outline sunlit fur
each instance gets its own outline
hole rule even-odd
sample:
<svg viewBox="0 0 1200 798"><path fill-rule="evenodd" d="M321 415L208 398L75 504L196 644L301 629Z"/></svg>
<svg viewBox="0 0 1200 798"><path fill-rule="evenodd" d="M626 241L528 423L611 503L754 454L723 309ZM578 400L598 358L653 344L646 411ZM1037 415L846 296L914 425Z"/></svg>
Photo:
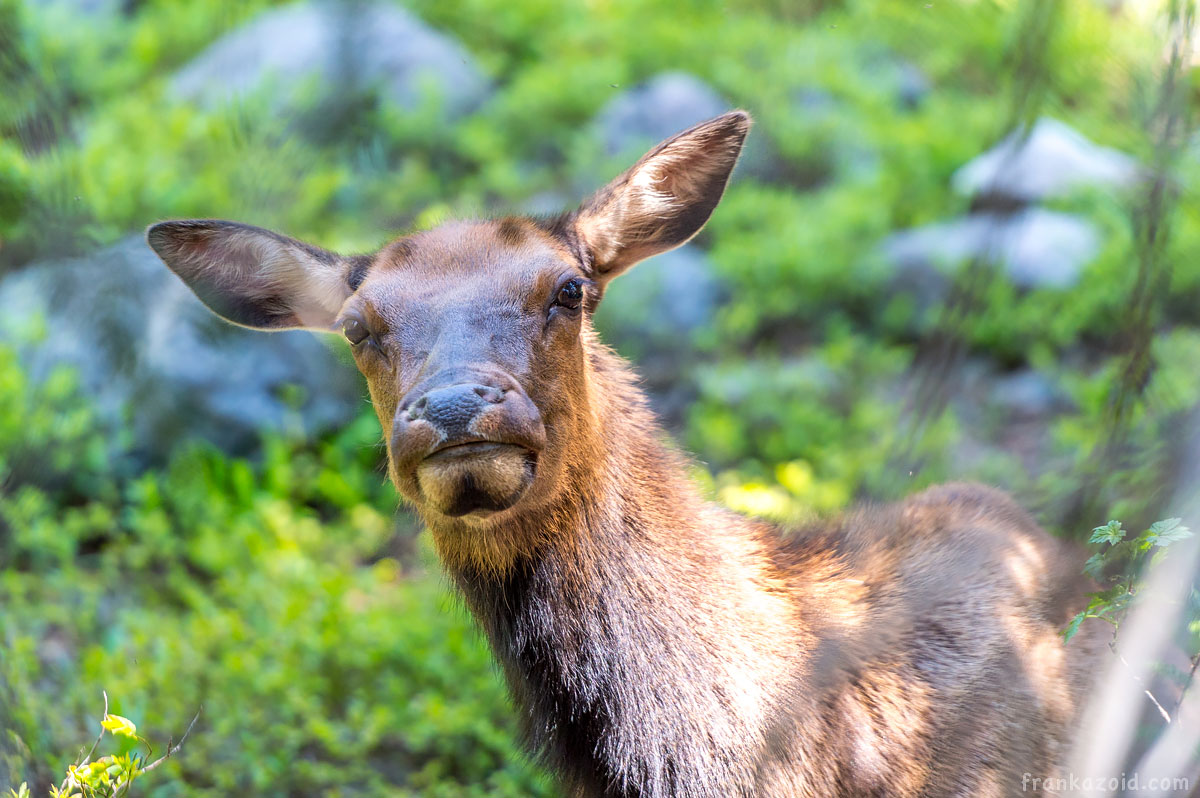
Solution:
<svg viewBox="0 0 1200 798"><path fill-rule="evenodd" d="M501 577L451 565L450 571L485 630L506 672L532 744L572 786L572 795L705 796L1013 795L1019 793L1023 773L1050 774L1065 750L1096 642L1096 629L1072 643L1073 662L1057 634L1079 604L1078 559L1065 552L1003 494L976 485L948 485L922 493L901 505L858 511L841 520L786 535L703 501L655 424L625 365L597 346L588 359L598 424L584 456L567 471L563 502L545 513L514 520L522 536L543 541L535 557L524 558Z"/></svg>
<svg viewBox="0 0 1200 798"><path fill-rule="evenodd" d="M341 259L271 233L224 223L165 223L150 230L155 249L212 307L238 323L271 328L297 323L294 307L325 308L313 327L333 328L341 317L361 319L373 336L354 350L388 440L391 478L426 521L445 568L482 628L506 675L527 740L576 798L711 798L869 796L1007 796L1021 794L1025 774L1045 780L1060 766L1103 632L1087 623L1068 647L1058 636L1084 595L1079 554L1050 538L1002 492L970 484L941 485L895 505L862 508L811 528L783 532L705 501L687 476L686 462L665 438L626 364L597 340L589 318L608 281L641 258L683 243L700 229L720 198L749 126L748 115L733 112L671 138L570 214L550 220L515 219L447 225L400 239L368 259ZM524 434L538 454L533 478L510 448L498 459L443 465L426 462L421 435L394 435L407 403L434 387L464 383L512 381L514 394L537 409L503 403L487 411L496 436ZM464 478L484 480L498 493L520 485L520 499L495 512L453 518L438 510ZM555 287L572 275L591 282L578 313L555 309ZM330 265L345 275L337 309L328 301ZM246 252L273 252L258 272L247 267ZM281 287L278 274L307 274Z"/></svg>

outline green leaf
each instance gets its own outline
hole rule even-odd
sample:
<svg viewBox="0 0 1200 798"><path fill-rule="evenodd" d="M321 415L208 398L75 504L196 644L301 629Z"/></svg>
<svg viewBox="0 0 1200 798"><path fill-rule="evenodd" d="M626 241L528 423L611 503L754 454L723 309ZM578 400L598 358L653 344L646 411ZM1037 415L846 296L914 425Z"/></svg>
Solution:
<svg viewBox="0 0 1200 798"><path fill-rule="evenodd" d="M1153 524L1145 534L1148 542L1155 546L1164 547L1191 537L1193 532L1181 523L1182 519L1177 517L1159 521Z"/></svg>
<svg viewBox="0 0 1200 798"><path fill-rule="evenodd" d="M1138 538L1133 539L1127 539L1108 548L1104 553L1107 564L1122 563L1127 570L1131 562L1136 559L1140 549Z"/></svg>
<svg viewBox="0 0 1200 798"><path fill-rule="evenodd" d="M1087 612L1079 612L1072 620L1065 629L1061 632L1064 642L1069 642L1078 631L1081 624L1087 616Z"/></svg>
<svg viewBox="0 0 1200 798"><path fill-rule="evenodd" d="M1127 593L1127 588L1121 584L1117 584L1105 590L1095 593L1087 594L1091 599L1088 606L1088 611L1107 605L1118 599L1122 595Z"/></svg>
<svg viewBox="0 0 1200 798"><path fill-rule="evenodd" d="M1133 595L1127 591L1124 591L1109 601L1102 614L1108 614L1125 611L1133 600Z"/></svg>
<svg viewBox="0 0 1200 798"><path fill-rule="evenodd" d="M1094 528L1091 536L1089 540L1090 543L1106 543L1114 545L1124 539L1126 533L1121 522L1117 520L1110 520L1106 525Z"/></svg>
<svg viewBox="0 0 1200 798"><path fill-rule="evenodd" d="M1098 580L1102 577L1105 564L1105 558L1103 554L1098 553L1093 555L1085 562L1083 570L1085 574L1094 579Z"/></svg>
<svg viewBox="0 0 1200 798"><path fill-rule="evenodd" d="M136 739L137 738L136 727L133 722L121 716L109 714L102 721L102 727L114 735L119 736Z"/></svg>

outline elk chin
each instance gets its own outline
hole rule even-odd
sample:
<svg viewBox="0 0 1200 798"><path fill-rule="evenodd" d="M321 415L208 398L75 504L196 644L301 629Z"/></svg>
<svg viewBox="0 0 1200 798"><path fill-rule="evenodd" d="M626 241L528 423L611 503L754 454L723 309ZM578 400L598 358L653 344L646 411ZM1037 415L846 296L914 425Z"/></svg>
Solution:
<svg viewBox="0 0 1200 798"><path fill-rule="evenodd" d="M536 455L522 446L496 443L470 443L439 450L422 461L416 469L417 484L425 500L430 507L443 515L453 517L485 517L513 506L522 496L533 481L536 470Z"/></svg>

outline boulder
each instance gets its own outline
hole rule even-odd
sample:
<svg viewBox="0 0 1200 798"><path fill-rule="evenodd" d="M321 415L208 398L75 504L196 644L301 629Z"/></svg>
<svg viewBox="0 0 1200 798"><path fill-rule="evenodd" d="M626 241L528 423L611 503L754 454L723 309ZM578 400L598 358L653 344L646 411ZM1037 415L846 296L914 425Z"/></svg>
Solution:
<svg viewBox="0 0 1200 798"><path fill-rule="evenodd" d="M710 326L720 305L724 289L707 255L695 245L686 245L642 262L610 283L596 312L595 323L602 340L636 362L642 388L646 390L655 413L671 430L682 430L686 411L696 398L695 376L690 369L696 359L694 333Z"/></svg>
<svg viewBox="0 0 1200 798"><path fill-rule="evenodd" d="M596 124L606 152L609 156L624 155L634 151L640 152L687 127L726 112L734 107L712 88L695 76L681 72L668 72L660 74L612 99L597 115Z"/></svg>
<svg viewBox="0 0 1200 798"><path fill-rule="evenodd" d="M800 188L812 188L837 180L874 182L878 178L882 162L875 147L864 134L859 114L831 91L819 85L810 84L797 87L789 92L789 103L794 113L795 125L792 142L792 162L777 161L773 178L784 180ZM796 152L797 142L808 142ZM880 84L885 83L887 79L880 77Z"/></svg>
<svg viewBox="0 0 1200 798"><path fill-rule="evenodd" d="M854 68L869 82L871 89L892 100L899 109L911 111L919 108L933 88L930 78L918 65L890 49L866 41L859 49Z"/></svg>
<svg viewBox="0 0 1200 798"><path fill-rule="evenodd" d="M280 430L301 422L306 433L318 433L350 421L361 406L363 391L355 370L318 336L301 330L269 334L235 327L212 315L180 280L163 265L139 236L132 236L92 256L33 264L0 279L0 341L15 344L33 379L43 378L60 365L77 370L83 390L93 399L103 418L114 421L126 414L132 425L135 448L152 459L160 459L181 439L195 436L235 453L251 450L263 430ZM30 340L29 331L45 326L42 340Z"/></svg>
<svg viewBox="0 0 1200 798"><path fill-rule="evenodd" d="M126 10L126 3L121 0L32 0L29 4L40 17L52 16L55 23L62 22L69 24L73 20L93 24L105 17L116 17Z"/></svg>
<svg viewBox="0 0 1200 798"><path fill-rule="evenodd" d="M607 156L614 157L635 158L662 140L693 125L738 107L696 76L683 72L661 73L613 98L597 115L594 122L596 134ZM738 169L760 177L770 177L775 158L761 133L748 138Z"/></svg>
<svg viewBox="0 0 1200 798"><path fill-rule="evenodd" d="M1025 368L1014 372L998 376L993 379L989 393L993 405L1011 415L1021 418L1042 418L1071 407L1070 399L1059 386L1046 374L1031 368Z"/></svg>
<svg viewBox="0 0 1200 798"><path fill-rule="evenodd" d="M928 76L917 66L910 61L900 60L895 65L894 80L894 91L898 104L903 108L911 110L918 108L933 89Z"/></svg>
<svg viewBox="0 0 1200 798"><path fill-rule="evenodd" d="M1130 185L1138 179L1140 169L1136 161L1124 153L1097 145L1066 124L1050 118L1042 118L1036 122L1024 139L1015 131L992 149L975 158L957 171L953 177L953 186L961 193L972 196L997 196L1025 203L1065 195L1085 186L1118 188Z"/></svg>
<svg viewBox="0 0 1200 798"><path fill-rule="evenodd" d="M398 5L381 2L303 2L268 10L214 43L177 73L171 84L172 95L210 108L260 91L277 100L277 107L289 106L315 86L336 87L337 91L377 89L382 97L408 110L417 107L429 94L437 95L448 118L458 117L479 105L488 94L488 83L468 52L459 43L432 29Z"/></svg>
<svg viewBox="0 0 1200 798"><path fill-rule="evenodd" d="M1075 284L1083 267L1095 257L1100 248L1100 235L1092 224L1074 215L1037 208L1031 208L1011 214L981 213L900 232L889 237L883 245L884 256L897 266L904 281L927 287L944 282L938 277L972 259L983 258L1000 265L1015 284L1025 288L1068 288Z"/></svg>
<svg viewBox="0 0 1200 798"><path fill-rule="evenodd" d="M721 299L722 287L707 256L695 245L687 245L642 262L612 282L597 310L595 320L604 340L639 361L666 355L675 358L691 349L691 333L711 324Z"/></svg>

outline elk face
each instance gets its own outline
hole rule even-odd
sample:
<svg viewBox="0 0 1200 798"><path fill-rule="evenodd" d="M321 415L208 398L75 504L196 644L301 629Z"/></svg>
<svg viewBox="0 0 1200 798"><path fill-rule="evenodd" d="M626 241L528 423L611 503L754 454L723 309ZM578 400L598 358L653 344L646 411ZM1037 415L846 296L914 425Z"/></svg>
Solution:
<svg viewBox="0 0 1200 798"><path fill-rule="evenodd" d="M563 476L604 455L598 406L604 398L591 395L589 349L596 346L589 318L608 280L644 258L682 244L699 231L719 201L751 123L747 114L735 111L699 125L664 142L574 212L550 221L523 219L448 224L396 240L373 256L342 257L269 231L230 222L207 220L164 222L149 228L148 243L214 312L237 324L268 330L302 328L343 333L366 380L388 444L389 472L400 493L417 507L445 551L451 538L461 541L490 536L489 553L473 557L489 564L506 561L532 541L502 541L503 530L574 489Z"/></svg>
<svg viewBox="0 0 1200 798"><path fill-rule="evenodd" d="M361 286L340 310L336 322L345 332L367 381L388 442L390 475L402 494L417 506L431 526L445 525L450 518L477 525L521 504L547 500L587 408L583 333L587 303L596 301L598 288L564 244L525 220L498 222L450 224L396 241L376 256Z"/></svg>

